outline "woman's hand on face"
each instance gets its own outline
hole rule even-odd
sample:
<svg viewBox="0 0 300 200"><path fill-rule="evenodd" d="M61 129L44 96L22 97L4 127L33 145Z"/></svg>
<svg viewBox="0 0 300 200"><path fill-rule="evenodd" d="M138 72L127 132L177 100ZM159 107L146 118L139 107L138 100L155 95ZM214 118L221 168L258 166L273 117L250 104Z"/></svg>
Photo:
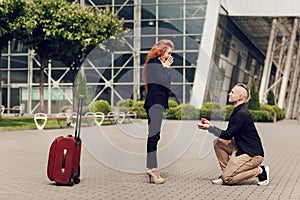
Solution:
<svg viewBox="0 0 300 200"><path fill-rule="evenodd" d="M166 62L162 62L163 66L169 68L172 64L174 60L173 56L169 56L165 61Z"/></svg>

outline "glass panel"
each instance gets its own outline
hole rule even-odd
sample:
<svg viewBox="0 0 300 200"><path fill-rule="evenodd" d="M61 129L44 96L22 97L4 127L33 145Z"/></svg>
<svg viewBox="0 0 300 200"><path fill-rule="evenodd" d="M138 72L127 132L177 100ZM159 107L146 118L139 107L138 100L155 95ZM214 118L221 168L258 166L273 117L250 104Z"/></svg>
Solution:
<svg viewBox="0 0 300 200"><path fill-rule="evenodd" d="M132 22L124 22L124 26L123 24L124 29L132 29L130 30L134 29L134 23Z"/></svg>
<svg viewBox="0 0 300 200"><path fill-rule="evenodd" d="M2 56L0 60L0 65L1 69L5 69L6 68L7 70L8 66L8 62L7 57Z"/></svg>
<svg viewBox="0 0 300 200"><path fill-rule="evenodd" d="M160 20L158 25L159 29L159 31L158 29L159 34L181 34L183 30L183 21L181 20Z"/></svg>
<svg viewBox="0 0 300 200"><path fill-rule="evenodd" d="M7 84L7 73L9 72L2 70L1 71L1 81L3 84Z"/></svg>
<svg viewBox="0 0 300 200"><path fill-rule="evenodd" d="M185 103L191 102L190 101L190 100L192 92L192 84L187 84L183 87L185 87Z"/></svg>
<svg viewBox="0 0 300 200"><path fill-rule="evenodd" d="M186 80L184 81L191 83L193 83L194 79L194 75L195 75L196 68L185 68L186 72Z"/></svg>
<svg viewBox="0 0 300 200"><path fill-rule="evenodd" d="M107 87L108 88L105 88L103 92L101 94L97 99L98 100L105 100L109 102L110 105L111 101L111 88ZM97 87L96 96L102 89L101 87L102 87L102 86L99 87ZM100 88L101 90L99 90Z"/></svg>
<svg viewBox="0 0 300 200"><path fill-rule="evenodd" d="M132 83L133 81L133 69L124 69L120 70L114 70L114 72L116 75L114 79L114 82L117 83Z"/></svg>
<svg viewBox="0 0 300 200"><path fill-rule="evenodd" d="M126 63L126 66L131 66L132 68L133 64L133 58L132 54L115 54L114 61L114 66L115 68L119 68L124 66Z"/></svg>
<svg viewBox="0 0 300 200"><path fill-rule="evenodd" d="M156 0L141 0L142 4L146 4L151 3L155 4L156 2Z"/></svg>
<svg viewBox="0 0 300 200"><path fill-rule="evenodd" d="M28 51L25 47L24 49L23 43L22 45L19 41L15 40L12 40L11 43L11 53L27 53Z"/></svg>
<svg viewBox="0 0 300 200"><path fill-rule="evenodd" d="M189 34L202 34L203 30L203 26L204 22L205 19L195 19L193 20L186 20L186 33Z"/></svg>
<svg viewBox="0 0 300 200"><path fill-rule="evenodd" d="M206 16L206 9L207 5L206 4L202 4L196 3L198 4L186 4L186 18L204 17Z"/></svg>
<svg viewBox="0 0 300 200"><path fill-rule="evenodd" d="M134 18L134 10L133 8L135 7L131 6L115 6L115 10L116 10L119 17L119 18L123 18L127 20L133 20Z"/></svg>
<svg viewBox="0 0 300 200"><path fill-rule="evenodd" d="M68 69L69 67L62 63L62 62L54 60L51 60L51 68L55 68Z"/></svg>
<svg viewBox="0 0 300 200"><path fill-rule="evenodd" d="M149 51L156 42L155 39L155 37L142 37L141 40L141 50L144 50Z"/></svg>
<svg viewBox="0 0 300 200"><path fill-rule="evenodd" d="M193 2L192 3L194 2L197 3L207 3L207 0L186 0L187 3Z"/></svg>
<svg viewBox="0 0 300 200"><path fill-rule="evenodd" d="M2 54L4 54L8 53L8 49L7 46L4 46L2 50Z"/></svg>
<svg viewBox="0 0 300 200"><path fill-rule="evenodd" d="M175 82L182 83L183 81L183 69L181 68L172 68L171 73L171 79L173 83L177 83Z"/></svg>
<svg viewBox="0 0 300 200"><path fill-rule="evenodd" d="M175 100L176 101L180 104L183 103L183 86L181 85L173 85L172 84L171 89L172 94L169 99Z"/></svg>
<svg viewBox="0 0 300 200"><path fill-rule="evenodd" d="M186 53L186 57L185 64L187 66L196 66L196 64L198 56L198 52L194 53Z"/></svg>
<svg viewBox="0 0 300 200"><path fill-rule="evenodd" d="M196 35L192 36L186 36L186 50L199 50L201 41L201 35Z"/></svg>
<svg viewBox="0 0 300 200"><path fill-rule="evenodd" d="M183 7L182 5L174 4L176 5L165 4L167 5L161 4L158 8L158 15L159 19L170 18L183 18Z"/></svg>
<svg viewBox="0 0 300 200"><path fill-rule="evenodd" d="M28 57L26 56L11 56L11 68L23 68L27 69L28 67Z"/></svg>
<svg viewBox="0 0 300 200"><path fill-rule="evenodd" d="M181 3L185 0L159 0L159 3L179 3L177 2Z"/></svg>
<svg viewBox="0 0 300 200"><path fill-rule="evenodd" d="M143 68L143 66L146 60L146 55L147 57L148 52L146 53L141 53L140 58L141 67ZM142 71L139 73L142 74ZM141 70L142 70L142 69L141 68Z"/></svg>
<svg viewBox="0 0 300 200"><path fill-rule="evenodd" d="M142 5L141 8L142 6L141 17L143 19L156 19L156 5Z"/></svg>
<svg viewBox="0 0 300 200"><path fill-rule="evenodd" d="M183 54L181 53L175 52L171 55L174 57L174 61L172 65L173 67L176 66L183 66ZM176 46L175 47L176 49Z"/></svg>
<svg viewBox="0 0 300 200"><path fill-rule="evenodd" d="M11 71L10 74L11 77L10 78L11 83L27 83L28 71L26 70L19 70L17 71Z"/></svg>
<svg viewBox="0 0 300 200"><path fill-rule="evenodd" d="M119 95L124 99L132 99L133 97L133 85L131 84L129 85L120 85L114 86L115 93L114 94L114 104L115 106L120 99L119 96L117 96ZM117 95L116 94L116 93L119 94Z"/></svg>
<svg viewBox="0 0 300 200"><path fill-rule="evenodd" d="M144 21L143 23L142 21L142 25L141 34L144 35L155 35L156 31L155 22L151 21ZM153 22L153 26L152 24Z"/></svg>

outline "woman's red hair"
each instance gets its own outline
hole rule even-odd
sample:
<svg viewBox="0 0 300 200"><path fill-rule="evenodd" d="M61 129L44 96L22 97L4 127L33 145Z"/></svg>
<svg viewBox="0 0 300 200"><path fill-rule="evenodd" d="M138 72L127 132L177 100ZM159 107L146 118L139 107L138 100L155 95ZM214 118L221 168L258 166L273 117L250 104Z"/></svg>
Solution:
<svg viewBox="0 0 300 200"><path fill-rule="evenodd" d="M158 41L151 49L148 54L145 62L142 77L143 82L144 80L146 92L148 91L148 86L147 82L146 77L147 70L146 70L148 62L153 58L158 57L159 57L164 54L167 50L168 48L172 48L173 51L174 47L174 43L170 40L165 39Z"/></svg>

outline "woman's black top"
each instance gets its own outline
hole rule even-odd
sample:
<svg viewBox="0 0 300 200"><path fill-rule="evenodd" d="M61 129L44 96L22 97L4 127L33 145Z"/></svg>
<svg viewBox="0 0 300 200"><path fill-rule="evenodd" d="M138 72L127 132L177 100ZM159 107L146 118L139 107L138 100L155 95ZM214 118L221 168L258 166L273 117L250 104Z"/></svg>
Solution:
<svg viewBox="0 0 300 200"><path fill-rule="evenodd" d="M146 72L146 81L148 86L148 90L145 101L144 106L145 109L149 109L152 105L158 104L162 106L166 109L168 108L168 100L170 91L171 81L171 73L169 68L164 67L158 59L159 58L153 58L147 63Z"/></svg>

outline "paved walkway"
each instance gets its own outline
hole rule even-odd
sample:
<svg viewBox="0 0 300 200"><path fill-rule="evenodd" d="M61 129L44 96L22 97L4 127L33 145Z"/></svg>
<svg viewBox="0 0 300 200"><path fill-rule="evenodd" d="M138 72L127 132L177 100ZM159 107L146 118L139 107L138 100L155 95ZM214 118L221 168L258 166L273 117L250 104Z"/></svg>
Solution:
<svg viewBox="0 0 300 200"><path fill-rule="evenodd" d="M197 130L195 121L165 121L159 148L159 162L162 168L161 173L168 181L162 185L147 184L145 173L142 173L144 164L146 121L142 121L126 124L101 127L82 128L82 136L84 145L81 158L82 179L80 183L72 187L62 186L57 186L48 180L46 173L49 146L55 137L72 133L73 129L15 131L9 132L0 132L0 199L14 199L19 200L40 199L131 199L158 199L162 200L169 199L209 199L254 199L300 199L300 127L295 120L286 120L275 123L260 123L256 124L264 144L266 157L264 163L270 166L271 174L271 183L267 186L256 186L257 180L251 179L234 186L220 186L211 184L211 180L217 177L220 173L211 143L214 138L205 131ZM225 127L226 123L218 122L219 126Z"/></svg>

